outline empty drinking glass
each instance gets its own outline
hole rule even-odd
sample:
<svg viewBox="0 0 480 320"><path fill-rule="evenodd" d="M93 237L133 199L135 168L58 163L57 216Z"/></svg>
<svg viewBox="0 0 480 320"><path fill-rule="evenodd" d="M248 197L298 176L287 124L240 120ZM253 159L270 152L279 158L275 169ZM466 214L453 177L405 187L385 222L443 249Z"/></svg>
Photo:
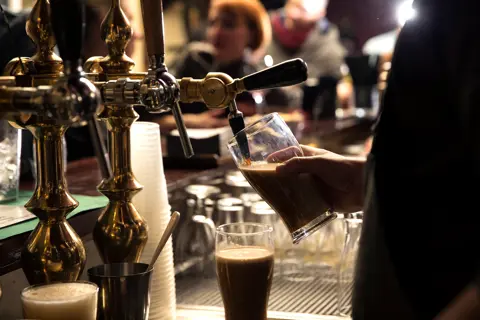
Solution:
<svg viewBox="0 0 480 320"><path fill-rule="evenodd" d="M241 197L242 194L252 192L253 190L250 184L249 183L245 178L240 171L236 170L231 170L226 172L225 179L225 183L230 189L229 191L236 197Z"/></svg>
<svg viewBox="0 0 480 320"><path fill-rule="evenodd" d="M337 287L338 291L338 314L342 316L349 316L351 312L351 301L354 278L354 274L359 246L359 242L361 233L363 220L354 218L345 218L346 233L346 237L344 249L342 253L341 260L339 266Z"/></svg>
<svg viewBox="0 0 480 320"><path fill-rule="evenodd" d="M245 222L253 222L255 221L255 217L251 215L251 206L255 203L259 201L262 201L262 198L255 192L246 192L248 193L243 193L240 197L243 203L245 209L244 210L244 218Z"/></svg>
<svg viewBox="0 0 480 320"><path fill-rule="evenodd" d="M240 222L244 222L243 211L244 209L242 200L232 197L227 198L222 198L217 201L217 210L215 218L214 216L214 221L217 226L225 224Z"/></svg>
<svg viewBox="0 0 480 320"><path fill-rule="evenodd" d="M20 169L21 151L21 134L20 130L13 127L7 122L9 121L0 120L0 203L10 201L15 201L18 197Z"/></svg>
<svg viewBox="0 0 480 320"><path fill-rule="evenodd" d="M189 198L190 199L194 199L195 203L195 206L194 210L196 215L204 215L211 219L212 217L212 212L206 209L206 203L209 199L211 200L217 197L221 192L220 188L214 186L208 185L202 185L194 184L196 185L191 185L185 188L185 190Z"/></svg>
<svg viewBox="0 0 480 320"><path fill-rule="evenodd" d="M250 209L251 211L253 222L270 225L274 227L274 232L278 221L278 219L276 213L266 202L262 201L259 201L252 204Z"/></svg>

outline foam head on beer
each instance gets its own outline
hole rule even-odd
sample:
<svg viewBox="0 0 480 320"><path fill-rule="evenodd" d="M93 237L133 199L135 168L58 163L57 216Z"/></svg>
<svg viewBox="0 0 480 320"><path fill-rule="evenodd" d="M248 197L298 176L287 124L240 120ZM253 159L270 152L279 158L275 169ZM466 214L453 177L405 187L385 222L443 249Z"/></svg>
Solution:
<svg viewBox="0 0 480 320"><path fill-rule="evenodd" d="M95 284L86 282L70 282L66 283L56 283L29 287L23 290L21 298L23 307L24 317L28 319L47 320L63 320L68 318L70 320L95 320L97 313L97 304L98 288Z"/></svg>

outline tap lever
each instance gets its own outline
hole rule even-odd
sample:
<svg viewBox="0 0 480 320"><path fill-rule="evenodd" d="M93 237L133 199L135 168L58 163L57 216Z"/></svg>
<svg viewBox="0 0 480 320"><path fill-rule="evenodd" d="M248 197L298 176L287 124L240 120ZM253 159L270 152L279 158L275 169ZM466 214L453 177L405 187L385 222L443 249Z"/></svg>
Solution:
<svg viewBox="0 0 480 320"><path fill-rule="evenodd" d="M100 96L98 91L94 85L88 79L83 76L82 61L82 53L85 35L85 0L50 0L51 18L52 27L58 47L60 55L63 61L65 78L57 81L52 90L52 97L54 100L57 111L55 117L59 120L66 120L67 122L83 120L92 120L97 107L100 103Z"/></svg>
<svg viewBox="0 0 480 320"><path fill-rule="evenodd" d="M245 130L245 124L244 120L243 113L238 110L235 100L233 100L229 105L229 117L228 115L229 124L232 130L232 132L236 139L240 149L245 160L246 159L250 159L250 153L247 136Z"/></svg>
<svg viewBox="0 0 480 320"><path fill-rule="evenodd" d="M247 76L241 79L241 80L246 91L266 89L278 87L282 87L294 85L302 82L306 80L308 75L307 64L301 59L292 59Z"/></svg>
<svg viewBox="0 0 480 320"><path fill-rule="evenodd" d="M56 40L60 55L64 63L64 73L67 75L75 74L78 76L82 72L81 63L82 54L85 36L85 4L84 0L50 0L51 16L51 23Z"/></svg>
<svg viewBox="0 0 480 320"><path fill-rule="evenodd" d="M175 103L172 107L172 113L174 117L179 133L180 138L183 150L186 158L191 158L194 154L193 148L191 144L185 124L183 119L181 109L179 103Z"/></svg>
<svg viewBox="0 0 480 320"><path fill-rule="evenodd" d="M244 77L240 79L233 79L227 74L215 72L208 73L204 79L183 78L180 82L180 101L186 103L199 102L203 102L211 109L216 109L229 107L232 101L236 98L237 94L247 91L265 89L292 85L300 83L307 79L307 65L302 59L293 59Z"/></svg>
<svg viewBox="0 0 480 320"><path fill-rule="evenodd" d="M162 0L161 0L141 0L141 4L145 36L147 51L150 60L149 63L151 69L155 69L164 64L165 53L164 32L163 2Z"/></svg>

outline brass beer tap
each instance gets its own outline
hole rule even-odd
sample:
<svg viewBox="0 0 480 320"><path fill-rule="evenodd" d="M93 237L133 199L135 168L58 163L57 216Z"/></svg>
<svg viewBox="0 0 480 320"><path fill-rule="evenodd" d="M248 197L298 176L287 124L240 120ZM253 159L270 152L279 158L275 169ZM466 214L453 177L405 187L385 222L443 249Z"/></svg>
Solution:
<svg viewBox="0 0 480 320"><path fill-rule="evenodd" d="M131 125L139 118L133 107L137 100L125 97L124 87L132 91L139 90L140 80L132 82L132 79L143 79L146 74L131 72L135 62L126 55L125 50L132 36L132 28L121 7L120 0L112 0L110 9L101 25L101 36L107 47L109 54L105 57L93 57L87 60L85 67L89 77L101 88L104 105L97 114L97 118L107 124L109 142L108 146L112 170L112 175L104 178L98 187L99 191L109 198L109 203L96 222L93 232L94 241L102 259L105 263L128 262L138 262L148 237L148 228L146 223L132 203L132 198L144 187L136 180L131 168L130 131Z"/></svg>
<svg viewBox="0 0 480 320"><path fill-rule="evenodd" d="M0 78L0 113L6 113L13 126L27 129L33 133L36 158L37 174L35 192L24 207L39 218L39 223L29 236L21 255L22 267L30 284L75 280L82 274L86 259L85 249L81 240L66 220L66 216L78 206L78 202L69 193L64 171L62 138L69 126L75 123L91 119L99 103L99 95L94 85L82 76L82 69L79 61L83 43L84 29L82 5L79 1L70 1L52 0L51 6L47 0L37 0L27 21L27 32L37 47L37 53L31 58L15 58L7 65L5 72L8 76ZM52 50L57 43L63 62Z"/></svg>
<svg viewBox="0 0 480 320"><path fill-rule="evenodd" d="M143 105L149 113L158 113L172 111L179 131L185 156L191 157L193 152L181 112L179 102L203 101L211 108L222 108L229 107L231 112L230 123L237 123L236 127L243 127L243 118L234 101L236 94L248 90L268 88L278 85L288 85L298 83L306 79L306 65L300 60L295 60L248 77L235 81L225 74L215 73L202 80L185 79L179 84L176 78L168 72L165 62L163 9L161 0L141 0L143 20L149 63L148 73L132 73L133 61L124 53L133 31L121 8L120 0L112 0L112 5L101 26L102 38L106 43L109 53L107 57L92 57L85 64L87 75L101 91L104 106L96 116L106 122L109 133L109 150L113 173L112 177L103 180L98 189L110 199L109 204L97 221L94 231L94 239L101 256L105 263L131 261L138 261L148 236L146 223L131 202L133 196L142 189L131 170L130 151L130 127L138 117L133 108L134 105ZM291 73L286 77L281 74L286 71ZM228 99L221 95L228 91ZM221 100L216 101L213 97Z"/></svg>
<svg viewBox="0 0 480 320"><path fill-rule="evenodd" d="M141 104L151 113L172 111L180 133L185 156L190 158L193 152L178 102L202 101L210 108L229 108L231 128L237 133L244 127L243 118L235 103L235 96L244 91L265 89L296 84L307 79L307 67L301 59L295 59L240 79L233 79L224 73L211 73L201 80L185 78L178 81L167 69L164 62L165 55L162 0L141 0L149 64L149 72L132 72L134 63L125 53L125 48L132 36L132 30L118 0L112 0L112 5L101 27L102 37L108 48L107 57L92 57L84 64L85 74L80 63L84 29L84 0L43 0L37 0L27 22L27 32L37 46L37 52L33 57L13 59L6 67L4 77L0 77L0 118L6 116L14 126L30 130L34 136L37 167L37 176L34 194L25 207L39 218L39 223L28 239L22 254L22 265L28 280L32 284L56 281L75 280L79 277L85 264L85 250L79 237L67 222L66 216L79 205L69 192L64 173L62 136L70 126L87 122L95 129L94 116L107 124L109 160L102 165L103 180L97 189L109 198L109 203L99 218L93 231L94 240L105 263L138 261L148 236L147 224L132 204L132 197L143 189L131 170L130 149L130 126L139 118L132 106ZM57 42L61 59L52 51ZM101 98L104 105L97 109Z"/></svg>

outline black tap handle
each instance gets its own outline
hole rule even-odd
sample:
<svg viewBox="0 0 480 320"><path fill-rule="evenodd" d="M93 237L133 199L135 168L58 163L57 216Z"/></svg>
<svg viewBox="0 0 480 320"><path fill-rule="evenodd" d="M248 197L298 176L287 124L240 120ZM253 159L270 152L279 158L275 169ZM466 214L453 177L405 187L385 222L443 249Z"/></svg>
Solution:
<svg viewBox="0 0 480 320"><path fill-rule="evenodd" d="M81 60L85 35L85 0L50 0L51 18L51 23L60 55L64 63L65 70L65 74L69 75L73 73L77 73L81 71Z"/></svg>
<svg viewBox="0 0 480 320"><path fill-rule="evenodd" d="M301 59L292 59L284 62L242 78L244 86L247 91L254 90L268 89L270 88L290 86L303 82L307 79L307 64Z"/></svg>

